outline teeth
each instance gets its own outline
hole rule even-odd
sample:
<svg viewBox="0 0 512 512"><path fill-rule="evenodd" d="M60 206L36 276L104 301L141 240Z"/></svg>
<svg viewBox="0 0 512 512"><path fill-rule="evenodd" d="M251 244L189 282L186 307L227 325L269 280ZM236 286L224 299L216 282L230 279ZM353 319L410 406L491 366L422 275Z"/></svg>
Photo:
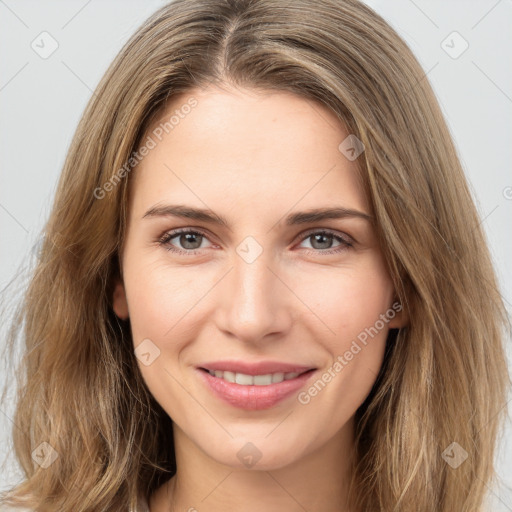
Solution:
<svg viewBox="0 0 512 512"><path fill-rule="evenodd" d="M242 385L256 385L263 386L281 382L284 380L288 380L296 378L299 374L295 372L284 373L280 372L272 374L258 375L253 376L240 373L236 373L228 371L212 370L208 370L209 374L218 378L221 378L231 383L236 383Z"/></svg>
<svg viewBox="0 0 512 512"><path fill-rule="evenodd" d="M254 381L254 377L252 376L247 375L239 373L236 373L235 377L235 381L237 384L246 385L253 385Z"/></svg>
<svg viewBox="0 0 512 512"><path fill-rule="evenodd" d="M231 383L235 383L236 374L232 372L228 371L225 371L222 378L227 381Z"/></svg>
<svg viewBox="0 0 512 512"><path fill-rule="evenodd" d="M272 383L279 383L283 381L284 379L284 373L274 373L276 374L272 374Z"/></svg>
<svg viewBox="0 0 512 512"><path fill-rule="evenodd" d="M253 377L253 381L254 385L268 385L272 383L272 377L271 373L266 375L257 375Z"/></svg>

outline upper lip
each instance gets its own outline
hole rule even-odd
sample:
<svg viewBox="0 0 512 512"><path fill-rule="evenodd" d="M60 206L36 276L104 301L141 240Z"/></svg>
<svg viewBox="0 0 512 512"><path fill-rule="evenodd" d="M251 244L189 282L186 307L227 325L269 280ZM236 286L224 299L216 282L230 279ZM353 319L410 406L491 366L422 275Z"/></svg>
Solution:
<svg viewBox="0 0 512 512"><path fill-rule="evenodd" d="M230 371L234 373L240 373L248 375L261 375L277 373L303 373L308 370L315 369L314 367L282 362L274 361L246 362L242 361L225 360L225 361L206 362L198 365L198 368L202 368L208 370Z"/></svg>

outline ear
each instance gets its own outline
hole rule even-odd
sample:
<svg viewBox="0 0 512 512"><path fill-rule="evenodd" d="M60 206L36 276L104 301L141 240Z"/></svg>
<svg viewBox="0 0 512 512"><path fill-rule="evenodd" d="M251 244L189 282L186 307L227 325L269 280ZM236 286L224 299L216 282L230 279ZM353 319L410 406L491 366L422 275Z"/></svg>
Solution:
<svg viewBox="0 0 512 512"><path fill-rule="evenodd" d="M408 317L404 309L402 304L397 300L395 300L388 311L389 311L389 317L390 319L388 325L390 329L399 329L404 327L408 325ZM391 310L395 313L391 319Z"/></svg>
<svg viewBox="0 0 512 512"><path fill-rule="evenodd" d="M112 304L114 312L119 318L123 320L127 320L129 316L128 305L124 285L121 281L117 281L113 293L113 300Z"/></svg>

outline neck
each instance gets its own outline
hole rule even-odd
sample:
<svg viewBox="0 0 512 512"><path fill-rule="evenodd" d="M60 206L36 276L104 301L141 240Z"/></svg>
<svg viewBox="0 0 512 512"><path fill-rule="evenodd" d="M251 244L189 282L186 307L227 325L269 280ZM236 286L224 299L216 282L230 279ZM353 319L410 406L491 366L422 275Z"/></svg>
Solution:
<svg viewBox="0 0 512 512"><path fill-rule="evenodd" d="M353 417L331 440L296 460L291 461L286 466L276 464L275 469L258 470L257 465L250 469L229 467L214 460L197 447L176 424L173 424L177 469L176 475L154 493L150 501L151 512L175 512L179 511L196 512L224 512L228 510L244 510L244 512L275 512L284 510L291 512L350 512L347 498L353 452Z"/></svg>

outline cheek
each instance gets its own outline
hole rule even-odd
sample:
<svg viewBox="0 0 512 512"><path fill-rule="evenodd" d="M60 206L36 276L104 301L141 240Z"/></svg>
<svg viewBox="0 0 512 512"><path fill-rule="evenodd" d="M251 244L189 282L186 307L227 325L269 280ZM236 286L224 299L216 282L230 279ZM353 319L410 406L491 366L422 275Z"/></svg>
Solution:
<svg viewBox="0 0 512 512"><path fill-rule="evenodd" d="M150 262L144 263L132 261L127 263L125 273L125 284L130 314L130 319L135 346L141 339L154 337L157 341L172 337L173 331L178 324L182 326L193 305L197 303L200 297L200 284L197 280L190 280L190 273L168 268L160 262Z"/></svg>
<svg viewBox="0 0 512 512"><path fill-rule="evenodd" d="M368 258L367 264L358 267L339 269L329 269L328 279L305 278L301 285L304 293L307 289L312 311L322 322L315 321L315 326L321 326L313 334L315 339L322 347L328 357L320 379L337 395L341 393L343 397L343 402L349 409L359 405L370 391L382 364L390 321L396 313L391 309L393 297L393 289L392 282L380 258ZM319 383L315 388L322 389L323 384ZM311 389L312 397L316 391ZM320 288L318 282L323 283Z"/></svg>
<svg viewBox="0 0 512 512"><path fill-rule="evenodd" d="M380 258L376 257L369 257L359 265L345 268L327 268L324 274L320 273L314 274L301 273L300 278L295 280L295 288L297 295L304 298L304 302L311 312L325 329L326 335L321 338L325 340L327 344L333 347L341 348L349 341L356 338L360 334L373 327L392 305L393 293L393 287L392 282ZM379 322L380 330L384 327Z"/></svg>
<svg viewBox="0 0 512 512"><path fill-rule="evenodd" d="M338 352L348 343L373 327L380 317L391 305L393 286L379 256L367 255L357 266L342 268L325 267L316 272L306 271L297 268L286 278L292 285L295 294L306 307L297 306L301 311L300 317L316 339L321 339ZM191 320L204 305L198 304L211 288L215 279L198 278L198 273L191 268L170 268L157 259L127 258L125 269L125 283L135 346L143 339L153 337L158 340L173 338L172 329L180 332L189 325ZM195 324L199 325L200 319L195 318Z"/></svg>
<svg viewBox="0 0 512 512"><path fill-rule="evenodd" d="M203 294L197 283L190 280L191 273L177 271L149 258L145 261L134 257L132 260L127 259L125 267L125 284L130 314L130 322L134 348L137 355L137 363L142 376L153 396L170 415L169 398L174 396L172 413L178 416L186 414L186 410L192 406L179 383L183 380L180 365L182 352L191 338L195 335L187 330L199 325L194 306ZM142 357L146 353L150 354L147 361Z"/></svg>

